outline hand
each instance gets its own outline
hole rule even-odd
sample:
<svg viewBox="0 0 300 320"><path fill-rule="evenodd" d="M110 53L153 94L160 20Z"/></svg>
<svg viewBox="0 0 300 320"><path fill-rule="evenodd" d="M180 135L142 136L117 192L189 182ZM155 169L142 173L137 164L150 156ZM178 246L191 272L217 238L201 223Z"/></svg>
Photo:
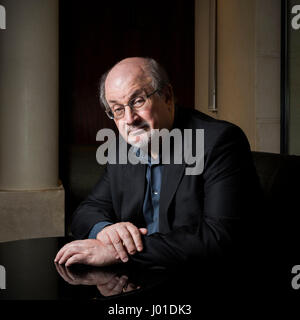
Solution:
<svg viewBox="0 0 300 320"><path fill-rule="evenodd" d="M97 240L100 240L108 249L113 256L117 259L121 259L121 261L126 262L128 261L128 253L132 255L139 251L143 251L143 245L141 235L147 235L147 228L138 228L130 222L121 222L105 227L97 236Z"/></svg>
<svg viewBox="0 0 300 320"><path fill-rule="evenodd" d="M85 240L81 240L73 241L67 244L60 249L56 256L54 262L61 264L65 264L66 268L67 267L73 264L79 263L84 264L95 266L105 266L118 263L121 261L113 255L111 253L105 245L101 241L94 239L87 239Z"/></svg>
<svg viewBox="0 0 300 320"><path fill-rule="evenodd" d="M127 276L125 275L119 276L115 275L112 277L107 281L106 282L102 281L102 282L97 284L97 287L100 293L104 296L110 296L128 292L140 289L141 287L129 282Z"/></svg>
<svg viewBox="0 0 300 320"><path fill-rule="evenodd" d="M73 272L70 268L64 266L56 263L55 265L57 270L61 277L67 282L72 285L96 285L98 289L103 296L110 296L135 290L139 289L140 287L128 281L128 277L126 275L118 276L116 272L113 272L108 270L100 269L90 270L86 272L82 273L77 273Z"/></svg>
<svg viewBox="0 0 300 320"><path fill-rule="evenodd" d="M55 263L55 266L57 271L62 278L68 283L72 285L97 285L96 276L92 270L92 272L88 271L83 273L83 272L77 273L79 272L73 272L73 270L61 264Z"/></svg>

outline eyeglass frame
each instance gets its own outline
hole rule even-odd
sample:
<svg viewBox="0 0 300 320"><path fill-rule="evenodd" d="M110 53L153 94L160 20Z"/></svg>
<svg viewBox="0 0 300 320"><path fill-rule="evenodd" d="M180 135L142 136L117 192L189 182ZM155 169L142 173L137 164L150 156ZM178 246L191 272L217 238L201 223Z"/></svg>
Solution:
<svg viewBox="0 0 300 320"><path fill-rule="evenodd" d="M139 97L143 97L140 95L137 96L131 99L130 100L127 104L118 104L124 108L124 112L125 111L125 107L127 106L132 110L130 111L134 111L138 110L133 106L132 107L131 102L138 98ZM113 112L111 108L110 107L108 111L107 108L105 111L110 120L115 120L113 119L119 120L123 118L125 114L120 118L115 118ZM145 101L146 103L147 99L153 95L161 90L162 89L157 89L155 90L149 94L146 94L146 99ZM144 105L144 104L140 107L142 108Z"/></svg>

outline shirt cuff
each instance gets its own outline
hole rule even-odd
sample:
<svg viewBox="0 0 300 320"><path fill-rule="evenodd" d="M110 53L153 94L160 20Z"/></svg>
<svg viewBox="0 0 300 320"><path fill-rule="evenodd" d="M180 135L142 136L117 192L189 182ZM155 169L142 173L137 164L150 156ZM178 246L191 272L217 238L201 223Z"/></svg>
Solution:
<svg viewBox="0 0 300 320"><path fill-rule="evenodd" d="M103 229L107 226L112 224L112 223L107 221L103 221L101 222L100 222L94 225L89 234L88 238L91 239L96 239L98 233L102 231L102 229Z"/></svg>

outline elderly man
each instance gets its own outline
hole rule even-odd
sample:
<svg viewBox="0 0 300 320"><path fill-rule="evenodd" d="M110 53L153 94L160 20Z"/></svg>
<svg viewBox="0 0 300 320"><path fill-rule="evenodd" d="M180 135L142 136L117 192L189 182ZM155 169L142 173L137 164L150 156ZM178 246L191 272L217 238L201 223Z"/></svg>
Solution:
<svg viewBox="0 0 300 320"><path fill-rule="evenodd" d="M153 58L125 58L102 76L100 87L100 98L107 114L115 123L123 139L139 151L151 144L153 129L179 129L184 136L184 129L191 129L194 134L197 129L204 129L204 168L200 174L187 175L185 171L187 164L170 163L166 164L152 159L160 159L160 154L153 152L146 153L147 163L107 164L105 173L87 198L74 213L71 231L77 240L67 244L58 253L54 261L67 266L78 263L100 266L130 262L137 263L144 266L173 266L194 261L205 261L210 258L224 256L243 243L246 228L245 223L251 214L251 204L254 200L253 193L257 186L256 175L247 139L238 127L228 122L216 120L195 110L175 106L172 87L163 68ZM171 148L171 160L175 150Z"/></svg>

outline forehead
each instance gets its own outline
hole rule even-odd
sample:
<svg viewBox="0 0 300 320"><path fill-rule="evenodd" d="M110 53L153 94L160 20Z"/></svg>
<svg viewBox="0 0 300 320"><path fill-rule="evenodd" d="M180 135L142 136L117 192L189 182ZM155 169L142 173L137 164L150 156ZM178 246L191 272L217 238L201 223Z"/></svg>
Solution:
<svg viewBox="0 0 300 320"><path fill-rule="evenodd" d="M113 100L114 101L119 101L127 98L135 91L141 89L147 88L151 83L151 78L143 68L135 66L120 66L122 67L117 67L112 70L108 75L105 84L105 93L107 101Z"/></svg>

